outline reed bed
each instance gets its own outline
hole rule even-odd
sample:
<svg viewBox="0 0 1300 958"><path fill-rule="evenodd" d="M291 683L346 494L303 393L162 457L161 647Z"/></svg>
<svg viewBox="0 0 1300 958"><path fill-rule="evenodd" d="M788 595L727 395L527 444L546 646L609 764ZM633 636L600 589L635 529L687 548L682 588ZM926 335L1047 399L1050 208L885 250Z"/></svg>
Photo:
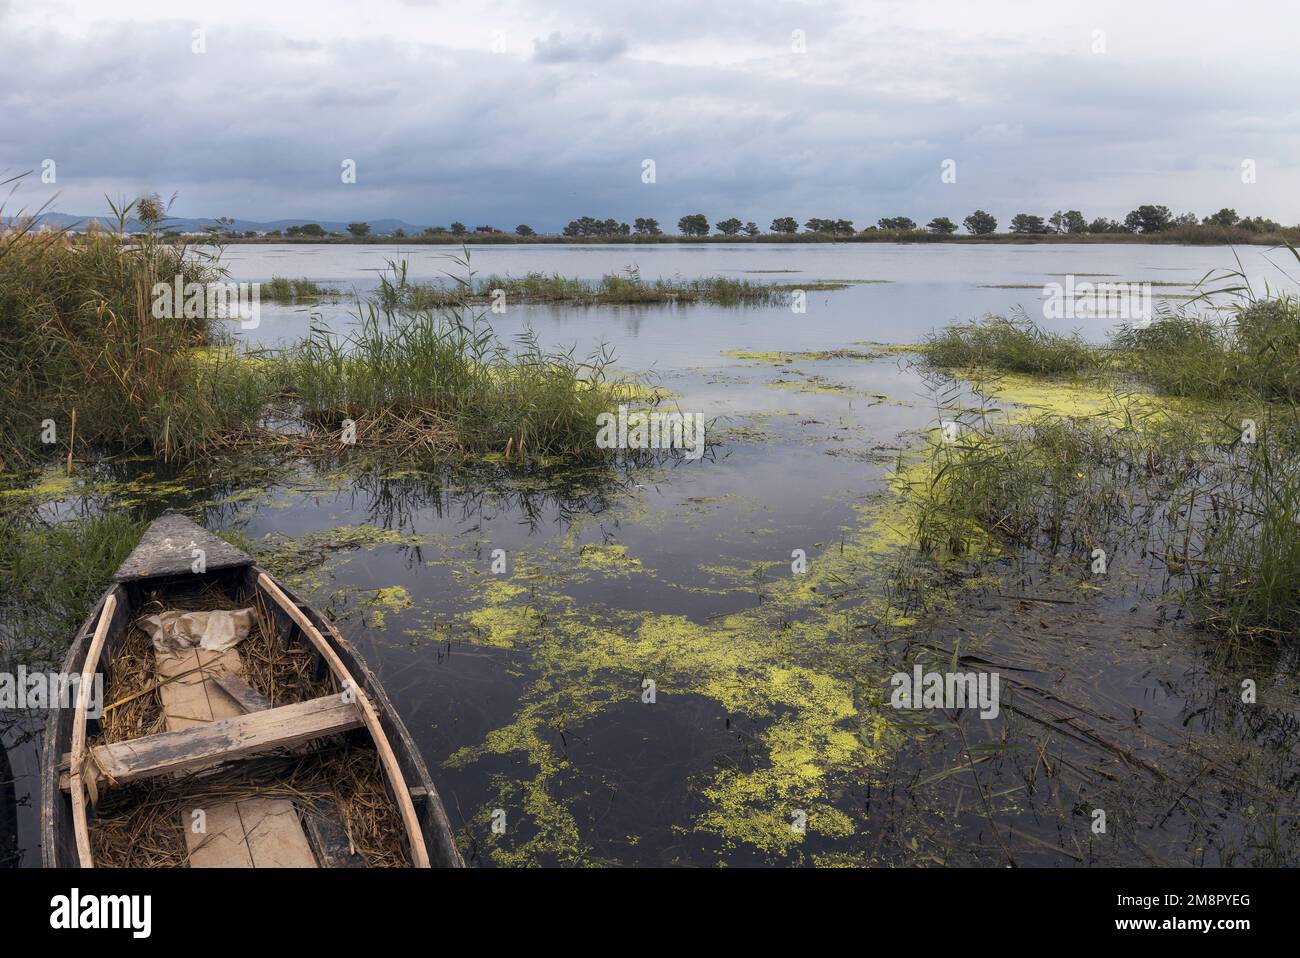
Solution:
<svg viewBox="0 0 1300 958"><path fill-rule="evenodd" d="M18 663L52 668L65 654L68 642L111 576L139 540L146 524L116 513L51 522L28 508L0 509L0 669L11 671Z"/></svg>
<svg viewBox="0 0 1300 958"><path fill-rule="evenodd" d="M0 414L9 426L0 437L0 472L19 471L56 458L68 470L105 452L140 451L165 460L199 459L230 451L259 448L298 454L373 452L388 460L424 461L490 453L521 462L533 456L571 456L588 462L608 455L595 446L595 416L615 407L617 396L604 377L612 356L602 349L583 359L542 349L531 331L504 342L469 304L477 296L472 272L432 299L407 281L404 264L383 280L377 297L357 301L356 329L337 336L322 330L278 353L253 353L234 348L220 318L154 316L153 288L158 282L207 285L225 280L218 257L174 243L153 230L127 235L121 231L135 203L118 210L119 232L96 231L80 237L20 228L0 232L0 320L7 334L0 342ZM607 277L597 295L749 301L775 294L767 287L729 279L679 284L642 283L639 278ZM325 286L278 276L264 287L274 297L295 301L326 294ZM520 282L538 296L567 296L564 283L532 277ZM352 420L358 429L340 443L344 420Z"/></svg>
<svg viewBox="0 0 1300 958"><path fill-rule="evenodd" d="M294 404L291 413L308 426L298 442L317 443L340 452L349 447L406 455L418 453L494 454L521 461L542 456L560 456L581 461L603 460L608 452L596 447L596 416L615 407L619 384L606 379L613 356L603 348L580 360L571 353L543 350L531 328L523 331L509 345L498 338L483 315L466 309L431 311L383 304L401 303L406 270L395 265L391 275L381 277L381 289L374 301L359 302L357 326L340 336L322 330L276 356ZM342 440L348 422L355 428Z"/></svg>
<svg viewBox="0 0 1300 958"><path fill-rule="evenodd" d="M1099 353L1076 335L1066 336L1046 331L1026 318L1009 318L990 316L979 322L951 326L929 337L922 347L922 356L929 365L944 368L981 368L1037 375L1051 375L1080 373L1097 368L1100 364Z"/></svg>
<svg viewBox="0 0 1300 958"><path fill-rule="evenodd" d="M1013 545L1019 552L1078 566L1099 545L1111 556L1126 550L1177 595L1188 598L1199 623L1224 635L1286 642L1300 636L1300 492L1300 303L1285 295L1261 300L1247 295L1224 323L1172 313L1146 325L1121 328L1107 349L1062 341L1000 322L946 331L932 338L924 354L930 366L956 366L962 379L996 378L1002 371L1089 373L1091 381L1113 389L1115 415L1089 418L1049 415L1008 423L979 410L948 409L945 416L966 422L962 442L938 445L930 474L910 487L917 506L917 533L922 547L962 554L989 540ZM1127 401L1133 382L1181 399L1177 413L1161 412L1161 400ZM1092 356L1073 359L1080 349Z"/></svg>
<svg viewBox="0 0 1300 958"><path fill-rule="evenodd" d="M322 298L337 297L340 293L335 287L305 278L293 279L274 275L271 281L260 285L259 293L260 297L279 303L306 302L318 300Z"/></svg>
<svg viewBox="0 0 1300 958"><path fill-rule="evenodd" d="M847 283L821 282L797 285L765 283L719 276L690 279L666 279L646 280L633 268L620 273L607 274L595 281L535 272L519 277L490 275L467 284L456 282L441 285L405 283L395 288L389 305L418 309L448 308L469 304L485 304L500 296L509 304L633 305L675 303L708 303L718 305L787 305L795 288L824 290L843 288Z"/></svg>
<svg viewBox="0 0 1300 958"><path fill-rule="evenodd" d="M202 319L154 316L151 290L157 282L205 283L217 280L220 270L213 259L148 235L128 241L117 235L94 231L76 239L59 233L26 233L9 239L0 253L0 315L7 333L0 341L0 415L8 425L0 441L0 468L13 469L58 449L73 462L97 447L152 450L169 459L197 454L213 436L246 431L257 420L264 398L258 369L243 363L202 360L194 352L222 335L215 325Z"/></svg>

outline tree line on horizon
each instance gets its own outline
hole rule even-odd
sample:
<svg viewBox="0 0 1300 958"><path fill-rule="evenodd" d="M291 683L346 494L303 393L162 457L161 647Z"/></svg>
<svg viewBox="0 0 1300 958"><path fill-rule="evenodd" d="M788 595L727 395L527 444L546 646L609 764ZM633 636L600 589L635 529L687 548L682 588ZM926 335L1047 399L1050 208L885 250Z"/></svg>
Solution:
<svg viewBox="0 0 1300 958"><path fill-rule="evenodd" d="M1253 233L1270 233L1284 229L1278 222L1261 216L1240 217L1234 208L1224 208L1204 218L1190 212L1175 216L1166 205L1147 204L1130 211L1122 221L1100 217L1090 221L1078 210L1057 211L1048 217L1027 213L1015 213L1008 225L1008 234L1033 235L1066 234L1157 234L1178 228L1211 227L1235 229ZM935 217L922 227L907 216L882 217L874 224L858 230L851 219L811 218L802 225L804 235L853 236L879 232L954 235L963 226L970 235L983 236L998 234L999 221L988 212L978 208L962 220L961 227L946 216ZM639 217L630 223L584 216L569 222L560 234L568 238L595 238L626 236L656 237L666 235L657 218ZM704 238L716 230L717 235L732 237L754 237L764 234L756 222L730 217L711 224L704 213L682 215L677 224L679 236ZM470 228L458 221L448 226L431 226L412 236L460 236L502 234L507 232L487 224ZM329 232L317 222L288 227L283 234L289 237L319 238L343 235ZM766 235L798 235L801 225L794 216L783 216L772 219ZM372 235L368 222L348 223L347 232L358 240ZM513 234L525 237L539 235L531 226L519 224ZM400 228L387 236L403 238L409 235ZM274 230L263 235L278 236L282 231ZM221 217L218 224L234 223Z"/></svg>
<svg viewBox="0 0 1300 958"><path fill-rule="evenodd" d="M1017 213L1009 222L1009 232L1014 234L1091 233L1160 233L1177 227L1206 226L1237 228L1255 232L1267 232L1283 229L1279 223L1263 217L1240 217L1234 209L1226 208L1202 219L1190 212L1176 216L1164 205L1143 205L1127 214L1123 221L1099 217L1089 222L1079 210L1057 211L1048 217L1027 213ZM803 232L836 235L854 235L873 232L924 232L943 235L955 234L960 227L946 216L935 217L922 227L908 216L881 217L876 224L858 230L851 219L810 218L803 225ZM652 218L637 218L632 225L611 219L600 220L585 216L569 223L562 233L567 236L664 235L658 221ZM709 235L712 228L724 236L757 236L762 232L755 222L732 217L710 224L704 213L682 216L677 223L679 235L696 237ZM993 215L978 208L962 220L962 225L971 235L990 235L997 233L999 222ZM785 216L772 219L768 232L777 235L798 234L800 226L796 217Z"/></svg>

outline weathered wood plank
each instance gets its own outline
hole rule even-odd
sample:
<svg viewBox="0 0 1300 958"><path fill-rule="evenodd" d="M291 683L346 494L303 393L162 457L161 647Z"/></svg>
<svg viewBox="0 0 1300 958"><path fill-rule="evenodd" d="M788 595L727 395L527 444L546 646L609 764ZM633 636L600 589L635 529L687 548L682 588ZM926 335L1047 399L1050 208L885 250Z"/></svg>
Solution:
<svg viewBox="0 0 1300 958"><path fill-rule="evenodd" d="M303 810L303 825L321 867L338 868L363 868L368 866L366 858L356 850L350 838L342 815L336 803L331 799L325 798L321 807L306 806Z"/></svg>
<svg viewBox="0 0 1300 958"><path fill-rule="evenodd" d="M363 718L355 702L347 702L337 694L280 707L197 725L182 730L159 733L95 748L92 753L103 771L105 784L123 784L151 777L193 771L278 748L288 748L328 735L344 732L362 726Z"/></svg>
<svg viewBox="0 0 1300 958"><path fill-rule="evenodd" d="M245 839L255 868L318 868L316 859L292 801L259 797L239 801L238 805L245 832Z"/></svg>
<svg viewBox="0 0 1300 958"><path fill-rule="evenodd" d="M240 677L231 675L214 676L212 681L240 707L243 712L248 713L270 709L272 705L269 699L259 693Z"/></svg>
<svg viewBox="0 0 1300 958"><path fill-rule="evenodd" d="M316 862L292 801L286 799L254 798L240 801L211 803L201 809L182 810L181 823L185 833L189 864L191 868L316 867ZM189 649L155 655L159 677L176 679L163 687L163 702L167 730L177 731L268 709L272 703L256 693L243 679L243 663L236 648L218 652L200 649ZM194 811L204 812L197 822Z"/></svg>
<svg viewBox="0 0 1300 958"><path fill-rule="evenodd" d="M207 572L253 564L251 557L183 516L174 513L162 516L150 524L139 543L119 568L113 578L117 583L158 576L195 573L196 550L200 551L203 562L203 570Z"/></svg>
<svg viewBox="0 0 1300 958"><path fill-rule="evenodd" d="M238 802L225 802L203 809L204 819L202 830L196 831L192 815L182 815L189 865L194 868L220 867L225 868L253 868L254 863L245 835L244 823L241 817Z"/></svg>
<svg viewBox="0 0 1300 958"><path fill-rule="evenodd" d="M403 822L414 868L431 868L430 860L417 814L400 766L375 709L364 690L358 685L337 653L302 610L286 595L269 575L263 572L258 575L257 583L272 600L289 615L315 647L338 680L353 693L384 769L391 793Z"/></svg>
<svg viewBox="0 0 1300 958"><path fill-rule="evenodd" d="M158 677L167 681L159 689L167 731L175 731L239 716L245 711L211 684L220 676L238 675L242 670L242 663L237 648L218 652L196 648L176 651L155 653L155 666Z"/></svg>
<svg viewBox="0 0 1300 958"><path fill-rule="evenodd" d="M73 720L70 762L69 788L72 794L71 798L74 833L80 866L84 868L94 868L94 861L90 838L85 789L87 783L92 790L96 788L95 778L83 783L83 772L87 758L86 743L86 731L87 713L93 678L97 670L105 640L115 613L117 602L116 594L108 594L82 670Z"/></svg>

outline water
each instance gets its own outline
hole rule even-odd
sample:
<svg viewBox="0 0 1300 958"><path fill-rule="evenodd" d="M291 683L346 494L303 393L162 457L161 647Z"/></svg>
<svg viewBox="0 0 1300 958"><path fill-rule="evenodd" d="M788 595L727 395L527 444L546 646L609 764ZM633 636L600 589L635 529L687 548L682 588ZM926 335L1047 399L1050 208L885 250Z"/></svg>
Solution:
<svg viewBox="0 0 1300 958"><path fill-rule="evenodd" d="M1200 746L1229 752L1250 738L1219 696L1205 646L1128 587L1087 604L1024 611L987 588L962 599L951 627L910 636L907 623L919 610L891 602L889 584L908 577L893 547L907 530L886 482L899 456L938 420L931 384L899 354L798 360L784 364L728 358L723 350L830 350L915 341L934 328L991 312L1040 311L1038 290L983 288L1059 281L1065 273L1108 274L1112 281L1193 282L1234 262L1227 249L1136 245L915 246L797 245L475 247L472 263L481 274L541 271L593 279L635 264L645 278L732 275L774 280L889 280L811 295L806 316L781 307L512 307L492 323L506 337L529 323L546 346L586 352L609 343L625 370L653 373L683 411L704 413L721 443L699 462L677 461L595 477L409 472L402 463L380 478L298 468L274 479L180 476L183 491L144 497L135 510L149 516L179 506L216 528L240 528L319 605L331 611L381 677L428 763L473 864L581 863L661 864L1001 862L977 799L958 769L968 755L950 736L912 733L879 703L901 643L971 648L974 625L987 619L981 654L1119 723L1140 708L1148 716L1143 750L1176 771L1190 734ZM982 765L1020 863L1130 862L1152 853L1187 862L1208 843L1182 809L1132 838L1092 848L1085 820L1047 814L1016 753ZM387 258L405 257L413 279L437 279L456 250L433 247L233 246L224 258L234 280L266 281L276 274L371 289ZM311 323L345 327L347 303L298 308L268 306L247 341L265 346L304 335ZM18 833L24 864L35 864L34 752L14 747ZM1116 763L1115 753L1059 742L1060 760L1085 769ZM1035 728L1011 714L981 736L1004 734L1031 759ZM1235 826L1209 839L1212 850L1242 842L1237 803L1227 798ZM1256 282L1282 278L1255 249L1245 261ZM333 548L338 528L367 529L363 547ZM148 464L129 468L146 485L166 478ZM1090 791L1083 779L1061 789L1074 800ZM1106 325L1087 320L1079 331L1099 340ZM1164 813L1156 783L1140 799ZM505 810L506 834L490 830L494 810ZM791 569L798 552L809 561L804 576ZM506 574L493 573L493 554L505 556Z"/></svg>
<svg viewBox="0 0 1300 958"><path fill-rule="evenodd" d="M479 276L545 273L592 280L636 266L644 279L722 276L783 283L847 280L885 280L838 291L809 294L807 314L794 321L785 311L703 305L669 308L512 306L504 316L492 316L494 326L505 336L529 322L554 343L575 346L583 354L605 341L636 368L707 365L719 350L738 346L766 350L819 350L858 340L898 343L916 342L934 328L991 314L1009 315L1019 308L1048 327L1101 340L1113 323L1098 318L1048 322L1042 319L1042 285L1063 282L1067 272L1091 282L1197 283L1208 274L1236 267L1232 248L1149 245L790 244L674 245L637 246L491 246L471 248L471 266ZM452 259L463 254L459 247L235 245L222 258L236 281L269 281L273 275L330 282L346 290L372 290L390 260L405 261L411 281L430 282L465 273ZM331 326L346 325L350 302L303 307L263 305L261 327L245 336L251 344L270 345L307 336L313 312ZM1282 270L1297 274L1291 255L1254 247L1239 252L1247 274L1257 288L1295 285ZM1152 294L1188 294L1190 287L1155 287ZM989 288L1032 285L1033 289Z"/></svg>

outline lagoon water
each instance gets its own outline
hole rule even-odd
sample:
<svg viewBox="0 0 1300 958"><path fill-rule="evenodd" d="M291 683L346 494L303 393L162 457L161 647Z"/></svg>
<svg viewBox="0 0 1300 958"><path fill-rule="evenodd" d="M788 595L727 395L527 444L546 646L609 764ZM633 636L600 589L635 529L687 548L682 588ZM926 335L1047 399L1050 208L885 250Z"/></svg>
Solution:
<svg viewBox="0 0 1300 958"><path fill-rule="evenodd" d="M1287 252L1255 247L1235 252L1230 247L1104 244L799 244L558 246L503 245L470 248L470 264L478 278L543 273L593 280L634 267L646 279L718 276L786 284L836 280L881 281L809 295L807 313L794 319L787 311L702 305L675 307L511 307L505 315L491 318L503 335L529 322L548 340L587 351L605 341L633 366L702 365L715 360L718 349L805 350L833 348L851 341L916 342L932 329L989 314L1010 315L1019 310L1042 322L1042 286L1074 274L1080 282L1190 284L1185 287L1155 286L1152 293L1190 294L1192 284L1241 264L1255 288L1294 288L1300 266ZM269 281L273 276L306 277L363 293L373 288L390 261L405 261L411 281L432 282L465 275L461 247L367 245L234 245L221 258L236 281ZM333 325L344 323L351 307L347 302L300 308L263 304L261 327L247 339L267 346L307 335L312 311ZM1112 324L1103 319L1083 318L1044 324L1100 341ZM1206 289L1230 284L1209 282Z"/></svg>
<svg viewBox="0 0 1300 958"><path fill-rule="evenodd" d="M478 275L542 272L593 279L634 265L645 278L724 275L771 281L881 280L810 295L804 316L779 306L511 307L491 323L506 338L530 324L545 347L587 353L607 343L625 371L650 376L682 411L704 413L717 443L700 462L678 460L591 476L483 469L421 473L402 464L382 475L297 467L275 477L173 473L150 464L129 465L132 512L145 518L176 507L216 528L240 530L340 625L378 672L424 754L473 865L999 862L972 793L930 805L925 783L952 787L943 769L966 760L946 746L922 747L877 706L897 648L887 628L919 610L892 605L904 570L893 547L905 536L888 480L901 455L943 416L932 383L900 353L861 358L867 343L910 343L949 323L1018 309L1041 318L1041 285L1065 277L1191 284L1236 262L1227 248L1138 245L738 245L474 247ZM1152 740L1173 751L1187 734L1223 735L1205 708L1202 651L1182 635L1172 651L1110 664L1103 648L1084 662L1016 673L1049 683L1077 666L1098 709L1143 710ZM405 258L411 280L433 280L457 268L444 247L236 245L222 259L236 282L303 277L366 293L389 259ZM1089 822L1068 836L1015 790L1003 793L1020 863L1073 863ZM345 329L352 306L346 301L301 307L264 305L259 327L241 334L250 345L272 345L304 336L313 325ZM1087 852L1098 863L1137 861L1158 849L1174 863L1191 857L1186 818L1167 814L1160 833ZM1256 285L1289 286L1284 255L1250 248L1242 261ZM18 800L36 787L34 751L9 730ZM855 351L857 355L778 362L728 357L732 351ZM55 513L102 507L104 485L89 485L48 506ZM18 843L25 864L36 864L34 808L18 801ZM1105 338L1103 320L1070 323L1091 340ZM490 829L494 810L505 810L506 833ZM798 551L809 560L805 578L792 568ZM493 554L505 554L506 573L493 572Z"/></svg>

